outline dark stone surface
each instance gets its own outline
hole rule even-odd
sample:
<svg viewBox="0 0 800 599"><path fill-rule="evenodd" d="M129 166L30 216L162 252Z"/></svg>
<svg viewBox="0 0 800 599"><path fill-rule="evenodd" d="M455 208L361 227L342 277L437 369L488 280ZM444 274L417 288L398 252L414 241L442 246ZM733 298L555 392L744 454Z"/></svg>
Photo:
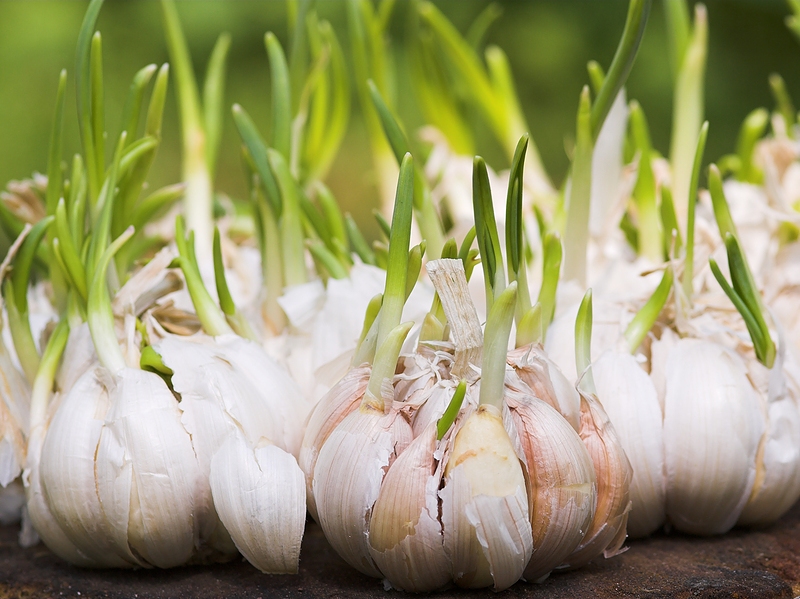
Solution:
<svg viewBox="0 0 800 599"><path fill-rule="evenodd" d="M723 537L694 538L678 534L660 534L646 540L631 543L626 553L608 560L601 559L578 571L554 574L541 585L519 583L503 593L504 597L563 599L584 598L681 598L792 599L800 595L800 507L799 503L779 522L767 529L756 531L737 530ZM170 570L108 571L81 570L63 563L42 545L29 549L20 549L16 543L16 528L0 528L0 598L128 598L143 599L166 598L206 599L330 598L403 597L402 593L384 591L381 581L363 576L350 568L329 548L319 528L310 522L306 533L299 576L265 576L243 561L210 567L189 567ZM450 597L496 597L494 592L452 589L436 595L442 599Z"/></svg>

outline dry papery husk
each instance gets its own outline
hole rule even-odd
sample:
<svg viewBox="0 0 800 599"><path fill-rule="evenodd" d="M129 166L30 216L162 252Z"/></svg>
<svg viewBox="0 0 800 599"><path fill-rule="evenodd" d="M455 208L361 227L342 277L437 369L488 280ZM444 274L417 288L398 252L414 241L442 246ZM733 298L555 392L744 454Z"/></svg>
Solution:
<svg viewBox="0 0 800 599"><path fill-rule="evenodd" d="M349 276L343 279L330 279L324 284L318 279L286 289L278 301L289 322L289 327L278 335L264 333L264 346L268 353L284 366L309 400L315 404L347 373L362 328L364 315L370 299L383 291L386 273L383 269L358 262L351 267ZM418 282L404 306L403 319L420 323L432 300L432 291L427 284ZM404 346L406 352L410 352L420 328L414 326Z"/></svg>

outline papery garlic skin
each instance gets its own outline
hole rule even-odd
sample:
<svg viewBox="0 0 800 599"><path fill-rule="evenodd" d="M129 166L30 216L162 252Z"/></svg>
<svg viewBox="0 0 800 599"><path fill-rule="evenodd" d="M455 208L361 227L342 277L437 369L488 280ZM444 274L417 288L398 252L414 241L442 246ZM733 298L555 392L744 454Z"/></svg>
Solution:
<svg viewBox="0 0 800 599"><path fill-rule="evenodd" d="M792 507L800 496L800 401L800 391L791 374L792 369L797 370L797 364L787 364L784 348L784 341L781 337L777 358L771 370L752 358L748 360L748 377L753 384L760 399L765 421L765 431L761 439L756 458L756 476L751 494L737 522L738 525L760 526L772 523Z"/></svg>
<svg viewBox="0 0 800 599"><path fill-rule="evenodd" d="M535 397L522 381L511 375L507 375L505 393L508 416L523 453L528 484L529 515L533 542L533 553L523 573L526 580L540 582L574 550L582 540L592 521L597 499L597 488L594 467L585 446L577 433L563 417L547 403Z"/></svg>
<svg viewBox="0 0 800 599"><path fill-rule="evenodd" d="M20 475L25 460L26 446L26 438L28 431L30 390L22 374L12 362L4 344L0 340L0 486L5 487Z"/></svg>
<svg viewBox="0 0 800 599"><path fill-rule="evenodd" d="M114 533L126 537L127 543L145 564L165 568L181 565L189 561L199 540L198 524L200 519L198 495L208 483L204 480L193 449L190 436L182 425L178 401L157 374L126 367L114 375L114 386L96 454L97 493Z"/></svg>
<svg viewBox="0 0 800 599"><path fill-rule="evenodd" d="M254 448L241 432L237 431L229 436L211 459L209 481L217 513L243 556L261 572L273 574L297 574L306 513L304 476L293 456L280 448L264 440Z"/></svg>
<svg viewBox="0 0 800 599"><path fill-rule="evenodd" d="M51 408L46 419L33 428L29 438L27 456L27 465L23 473L23 480L26 490L26 507L29 518L38 535L56 555L68 562L81 567L97 567L96 560L82 552L70 539L54 516L50 509L49 502L42 483L40 469L43 444L50 425L53 409L61 403L61 397L56 394L51 401ZM38 543L38 538L26 540L33 544ZM110 559L114 559L113 554Z"/></svg>
<svg viewBox="0 0 800 599"><path fill-rule="evenodd" d="M34 472L38 470L38 481L45 505L38 508L29 504L29 511L36 529L47 545L65 559L71 561L75 556L72 552L62 555L63 540L58 532L52 533L54 523L84 559L80 559L76 564L97 567L131 567L148 565L131 553L128 547L127 515L122 523L109 520L98 492L96 476L98 446L110 405L110 378L102 368L94 368L85 372L62 399L52 418L41 448L41 452ZM126 504L130 502L130 492L125 499ZM44 512L41 518L37 512Z"/></svg>
<svg viewBox="0 0 800 599"><path fill-rule="evenodd" d="M581 567L600 555L608 558L625 551L622 547L626 537L626 527L631 505L629 491L632 474L632 469L615 429L604 409L595 396L581 392L581 425L580 436L586 446L594 466L597 483L597 505L593 520L584 538L573 553L567 558L564 565L573 568Z"/></svg>
<svg viewBox="0 0 800 599"><path fill-rule="evenodd" d="M569 382L560 369L549 357L540 344L532 344L527 346L520 347L508 353L507 362L515 371L517 375L530 389L534 396L546 402L559 412L577 432L580 427L580 397L573 384Z"/></svg>
<svg viewBox="0 0 800 599"><path fill-rule="evenodd" d="M604 353L591 367L598 397L612 422L633 469L633 476L630 487L631 511L628 517L627 530L631 539L647 536L662 526L665 520L665 463L663 429L663 418L655 386L633 355L611 350Z"/></svg>
<svg viewBox="0 0 800 599"><path fill-rule="evenodd" d="M308 509L314 520L319 521L312 485L320 449L331 433L347 415L357 409L366 391L371 371L370 365L363 365L348 372L316 405L309 417L300 449L298 463L305 474Z"/></svg>
<svg viewBox="0 0 800 599"><path fill-rule="evenodd" d="M492 405L482 405L465 420L456 434L445 469L445 486L441 492L445 547L452 560L454 581L457 585L469 588L480 588L491 586L498 591L508 588L520 579L531 557L533 545L525 480L522 467L504 427L500 411Z"/></svg>
<svg viewBox="0 0 800 599"><path fill-rule="evenodd" d="M336 552L353 567L368 576L381 577L380 572L371 557L368 539L369 516L379 493L386 470L411 441L411 427L400 412L392 410L387 414L371 404L360 406L344 418L330 434L320 448L312 481L312 490L320 524L327 539Z"/></svg>
<svg viewBox="0 0 800 599"><path fill-rule="evenodd" d="M438 491L442 476L442 464L434 457L437 446L437 430L435 424L430 424L393 463L385 476L370 518L369 537L370 555L381 572L395 589L413 592L427 592L443 588L451 579L452 564L444 550L442 526L438 516Z"/></svg>
<svg viewBox="0 0 800 599"><path fill-rule="evenodd" d="M700 535L721 534L728 531L737 521L752 491L756 473L756 456L764 425L757 397L747 378L745 364L737 354L716 343L687 338L679 340L670 351L665 364L664 429L666 474L667 480L666 510L669 521L679 530Z"/></svg>

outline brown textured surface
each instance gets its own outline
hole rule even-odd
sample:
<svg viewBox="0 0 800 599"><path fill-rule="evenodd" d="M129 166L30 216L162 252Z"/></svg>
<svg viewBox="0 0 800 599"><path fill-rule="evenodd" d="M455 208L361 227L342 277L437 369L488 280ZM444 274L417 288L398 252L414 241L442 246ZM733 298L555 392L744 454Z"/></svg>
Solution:
<svg viewBox="0 0 800 599"><path fill-rule="evenodd" d="M737 531L720 538L698 539L677 534L663 535L633 543L627 552L609 560L600 560L578 571L553 575L542 585L517 584L501 596L556 599L591 598L682 598L792 599L800 594L800 508L800 503L776 525L762 531ZM351 569L331 551L317 526L310 523L304 542L300 573L296 576L266 576L242 561L208 568L192 567L161 571L94 571L80 570L62 563L43 546L22 550L16 544L16 530L12 527L0 528L0 598L134 598L138 599L171 598L203 599L208 598L250 599L285 598L330 598L403 597L401 593L384 593L381 581L363 576ZM450 597L497 597L490 590L466 592L455 588L437 595L443 599Z"/></svg>

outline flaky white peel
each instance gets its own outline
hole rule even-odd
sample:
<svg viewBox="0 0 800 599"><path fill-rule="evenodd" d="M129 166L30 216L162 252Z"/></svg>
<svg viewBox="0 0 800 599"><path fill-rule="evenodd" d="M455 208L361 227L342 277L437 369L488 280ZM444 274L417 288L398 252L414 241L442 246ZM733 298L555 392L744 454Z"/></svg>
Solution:
<svg viewBox="0 0 800 599"><path fill-rule="evenodd" d="M305 475L308 510L314 519L319 522L313 490L312 483L320 449L331 433L347 415L358 408L366 390L371 370L370 365L363 365L348 372L315 406L307 422L299 454L298 462Z"/></svg>
<svg viewBox="0 0 800 599"><path fill-rule="evenodd" d="M377 499L386 470L411 441L411 427L400 412L392 410L387 414L370 403L360 407L346 416L330 434L320 449L312 481L312 489L320 524L327 539L337 553L352 566L367 575L380 578L380 572L371 557L368 540L368 528L372 509Z"/></svg>
<svg viewBox="0 0 800 599"><path fill-rule="evenodd" d="M442 465L434 456L437 445L437 432L435 424L430 424L393 463L385 477L371 515L369 533L370 554L383 576L397 589L414 592L429 592L445 586L451 579L451 563L444 550L442 526L438 514L438 491L442 476Z"/></svg>
<svg viewBox="0 0 800 599"><path fill-rule="evenodd" d="M110 405L108 379L96 368L85 372L62 399L59 409L55 412L43 442L38 467L39 483L47 510L55 523L78 551L89 560L92 567L130 567L147 564L135 557L127 547L127 522L120 528L106 518L95 478L96 456L103 427ZM51 535L52 526L39 527L39 518L35 516L37 508L33 506L30 510L36 528L49 547L54 540L54 551L60 544L57 534Z"/></svg>
<svg viewBox="0 0 800 599"><path fill-rule="evenodd" d="M445 470L445 485L441 493L445 548L453 562L453 579L457 585L469 588L480 588L490 586L499 591L509 587L519 580L531 557L533 545L525 480L522 467L504 427L500 411L493 406L483 405L466 419L456 434Z"/></svg>
<svg viewBox="0 0 800 599"><path fill-rule="evenodd" d="M631 505L629 491L632 474L632 469L615 429L599 401L593 396L581 392L581 425L580 436L586 446L594 466L597 483L597 505L593 520L583 539L576 549L565 561L565 566L575 568L585 565L593 559L602 555L607 558L623 552L622 546L626 537L626 527Z"/></svg>
<svg viewBox="0 0 800 599"><path fill-rule="evenodd" d="M191 557L198 542L196 494L208 482L203 480L189 436L181 423L181 413L176 399L158 375L136 369L126 368L113 375L114 386L110 393L110 405L101 434L96 456L97 493L103 506L105 515L117 533L125 536L130 547L145 564L163 568L185 564Z"/></svg>
<svg viewBox="0 0 800 599"><path fill-rule="evenodd" d="M597 487L594 468L586 448L578 434L560 414L548 404L534 396L524 383L512 376L507 376L505 393L506 405L523 453L528 484L529 513L533 542L533 553L523 575L528 581L541 581L570 555L582 540L592 521L597 499Z"/></svg>

